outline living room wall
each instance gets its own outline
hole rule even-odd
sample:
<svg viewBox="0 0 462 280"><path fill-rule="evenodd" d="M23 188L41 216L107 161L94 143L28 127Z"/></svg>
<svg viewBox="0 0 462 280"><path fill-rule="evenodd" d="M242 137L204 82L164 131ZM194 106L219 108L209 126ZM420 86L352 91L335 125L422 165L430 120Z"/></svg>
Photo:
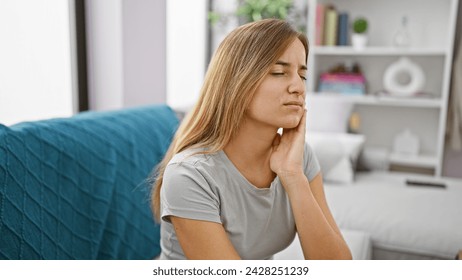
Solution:
<svg viewBox="0 0 462 280"><path fill-rule="evenodd" d="M166 0L94 0L86 2L86 15L89 101L91 110L107 110L140 105L166 102Z"/></svg>

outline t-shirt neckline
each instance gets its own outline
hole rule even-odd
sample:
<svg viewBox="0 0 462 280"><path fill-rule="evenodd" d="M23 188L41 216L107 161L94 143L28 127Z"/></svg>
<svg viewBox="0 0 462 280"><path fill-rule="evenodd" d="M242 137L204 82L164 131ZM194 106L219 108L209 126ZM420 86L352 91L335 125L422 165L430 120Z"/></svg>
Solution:
<svg viewBox="0 0 462 280"><path fill-rule="evenodd" d="M254 185L250 182L247 179L238 169L234 164L228 157L224 151L225 150L219 150L218 154L229 169L230 171L243 181L246 188L247 189L253 192L264 193L272 192L275 188L274 186L277 180L278 180L278 176L276 176L270 184L270 186L266 188L259 188Z"/></svg>

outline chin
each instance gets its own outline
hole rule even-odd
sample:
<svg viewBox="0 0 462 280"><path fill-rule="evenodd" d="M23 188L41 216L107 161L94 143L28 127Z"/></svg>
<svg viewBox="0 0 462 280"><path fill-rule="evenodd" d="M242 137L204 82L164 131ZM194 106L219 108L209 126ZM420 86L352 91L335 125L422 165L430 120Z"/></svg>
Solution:
<svg viewBox="0 0 462 280"><path fill-rule="evenodd" d="M281 128L286 129L292 129L298 126L296 125L283 125L285 126L281 126Z"/></svg>
<svg viewBox="0 0 462 280"><path fill-rule="evenodd" d="M298 117L296 118L292 118L289 120L284 121L280 126L281 127L285 129L289 129L297 127L300 122L301 118L302 117Z"/></svg>

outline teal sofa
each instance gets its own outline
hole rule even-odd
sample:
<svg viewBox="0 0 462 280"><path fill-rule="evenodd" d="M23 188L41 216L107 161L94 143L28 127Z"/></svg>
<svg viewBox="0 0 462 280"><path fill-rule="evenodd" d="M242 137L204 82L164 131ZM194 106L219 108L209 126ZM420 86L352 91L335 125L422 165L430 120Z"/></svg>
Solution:
<svg viewBox="0 0 462 280"><path fill-rule="evenodd" d="M22 123L9 127L0 125L0 259L152 259L160 253L159 225L155 223L150 207L150 183L148 179L153 169L162 158L168 147L178 124L178 120L174 111L164 104L105 112L85 112L72 117Z"/></svg>

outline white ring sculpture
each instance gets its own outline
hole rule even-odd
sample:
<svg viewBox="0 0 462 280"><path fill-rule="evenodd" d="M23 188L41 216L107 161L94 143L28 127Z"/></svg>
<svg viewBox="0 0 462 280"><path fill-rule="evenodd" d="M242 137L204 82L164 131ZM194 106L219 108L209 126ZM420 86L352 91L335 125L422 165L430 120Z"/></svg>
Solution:
<svg viewBox="0 0 462 280"><path fill-rule="evenodd" d="M425 75L420 66L413 62L407 57L402 57L397 61L391 64L386 70L384 75L383 82L385 90L389 92L389 94L393 96L404 97L408 97L414 95L423 88L425 81ZM405 84L402 84L398 82L399 75L403 75L403 73L409 75L410 79L409 83Z"/></svg>

